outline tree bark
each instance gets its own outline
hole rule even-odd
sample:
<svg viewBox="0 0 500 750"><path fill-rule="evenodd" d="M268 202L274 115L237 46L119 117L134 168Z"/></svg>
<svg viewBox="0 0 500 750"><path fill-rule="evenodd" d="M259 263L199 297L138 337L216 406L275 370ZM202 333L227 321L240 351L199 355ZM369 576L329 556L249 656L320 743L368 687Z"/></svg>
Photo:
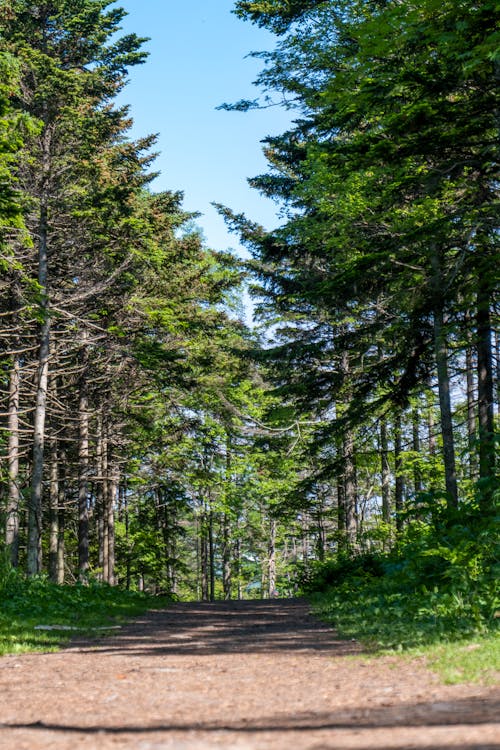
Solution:
<svg viewBox="0 0 500 750"><path fill-rule="evenodd" d="M208 534L209 556L209 583L210 587L209 592L210 601L215 601L215 557L214 534L214 513L211 506L208 513Z"/></svg>
<svg viewBox="0 0 500 750"><path fill-rule="evenodd" d="M403 520L402 516L404 508L404 480L402 474L402 415L400 409L395 413L394 426L394 453L395 475L395 500L396 528L399 534L403 528Z"/></svg>
<svg viewBox="0 0 500 750"><path fill-rule="evenodd" d="M88 355L87 348L84 342L80 357L82 370L80 378L79 409L79 433L78 456L79 475L78 480L78 574L81 583L88 582L89 558L89 524L88 491L89 445L89 421L87 375L87 367ZM86 340L86 331L82 338Z"/></svg>
<svg viewBox="0 0 500 750"><path fill-rule="evenodd" d="M58 520L58 547L57 552L58 556L57 561L57 581L60 585L64 584L65 578L65 531L66 515L65 488L63 478L60 473L59 480ZM62 469L63 465L61 456L60 468Z"/></svg>
<svg viewBox="0 0 500 750"><path fill-rule="evenodd" d="M472 480L476 477L477 470L476 463L476 399L474 377L474 368L472 347L470 342L471 334L470 329L467 332L468 342L466 348L465 356L466 376L467 417L467 428L469 456L469 474ZM466 316L468 321L470 316Z"/></svg>
<svg viewBox="0 0 500 750"><path fill-rule="evenodd" d="M417 408L412 409L412 448L414 455L414 467L413 471L414 489L416 499L422 491L422 482L421 473L419 465L420 447L420 425L419 412Z"/></svg>
<svg viewBox="0 0 500 750"><path fill-rule="evenodd" d="M107 556L108 560L107 581L109 585L114 586L116 582L115 577L115 506L119 484L119 471L117 465L111 465L107 496L107 507L106 511L105 522L107 529Z"/></svg>
<svg viewBox="0 0 500 750"><path fill-rule="evenodd" d="M209 601L209 566L208 521L208 515L204 500L202 515L200 521L199 533L200 549L200 567L201 589L201 597L202 601Z"/></svg>
<svg viewBox="0 0 500 750"><path fill-rule="evenodd" d="M223 591L225 600L230 600L232 597L232 581L231 558L231 524L229 515L226 511L223 515L223 567Z"/></svg>
<svg viewBox="0 0 500 750"><path fill-rule="evenodd" d="M344 472L345 482L345 528L347 545L349 549L355 549L358 527L357 486L354 441L353 430L347 429L344 436L343 453Z"/></svg>
<svg viewBox="0 0 500 750"><path fill-rule="evenodd" d="M357 497L357 489L354 434L352 428L346 423L343 427L340 447L341 455L341 475L338 482L338 518L339 546L347 551L351 550L355 547L358 528ZM344 381L346 384L349 376L349 356L347 352L342 353L340 366ZM345 411L345 403L337 404L337 415L342 417Z"/></svg>
<svg viewBox="0 0 500 750"><path fill-rule="evenodd" d="M105 503L104 499L105 491L105 478L107 470L105 466L104 451L103 417L100 409L97 416L96 458L96 462L97 476L95 505L96 503L97 526L98 548L98 566L99 568L98 579L104 582L104 511Z"/></svg>
<svg viewBox="0 0 500 750"><path fill-rule="evenodd" d="M276 587L276 520L271 517L269 525L268 561L268 597L271 598L275 597Z"/></svg>
<svg viewBox="0 0 500 750"><path fill-rule="evenodd" d="M443 458L448 507L455 509L458 505L458 496L454 438L450 389L450 381L448 365L448 350L445 323L443 291L444 282L440 255L438 249L434 247L431 256L431 263L433 271L433 277L432 281L434 301L433 317L434 339L434 350L436 363L440 412L440 423L443 446Z"/></svg>
<svg viewBox="0 0 500 750"><path fill-rule="evenodd" d="M383 520L387 525L391 525L390 479L389 452L388 446L387 431L387 421L382 417L380 424L380 448L381 470L381 485L382 507L382 516Z"/></svg>
<svg viewBox="0 0 500 750"><path fill-rule="evenodd" d="M443 443L443 457L445 473L445 483L449 507L454 508L458 507L458 496L454 439L452 415L449 372L448 367L448 354L443 313L440 308L434 312L434 327L435 355L437 368L441 432Z"/></svg>
<svg viewBox="0 0 500 750"><path fill-rule="evenodd" d="M485 483L494 478L495 472L494 408L493 364L490 307L490 297L487 289L480 283L477 298L477 347L478 391L479 443L479 477L483 484L480 500L483 511L492 510L494 501L493 486Z"/></svg>
<svg viewBox="0 0 500 750"><path fill-rule="evenodd" d="M50 466L49 505L49 577L54 582L58 583L58 558L59 536L59 469L57 441L53 439L50 444L50 455L51 459Z"/></svg>
<svg viewBox="0 0 500 750"><path fill-rule="evenodd" d="M37 374L32 463L32 476L28 520L27 570L29 576L40 574L42 567L42 550L41 545L42 523L42 505L45 439L45 429L49 367L51 321L49 311L47 286L48 280L48 214L46 201L42 201L40 212L38 264L38 280L42 293L41 312L43 319L40 329L39 342L38 370Z"/></svg>
<svg viewBox="0 0 500 750"><path fill-rule="evenodd" d="M9 378L8 427L8 494L6 520L6 544L10 552L10 560L13 567L18 567L19 543L19 507L20 499L19 476L19 418L20 396L20 363L18 355L14 355Z"/></svg>

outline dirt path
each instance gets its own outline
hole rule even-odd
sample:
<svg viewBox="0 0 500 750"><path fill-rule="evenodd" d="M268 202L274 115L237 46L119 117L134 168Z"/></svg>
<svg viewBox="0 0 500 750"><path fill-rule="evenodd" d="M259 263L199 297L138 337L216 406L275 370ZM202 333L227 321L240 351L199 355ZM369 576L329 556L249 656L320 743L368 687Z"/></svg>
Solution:
<svg viewBox="0 0 500 750"><path fill-rule="evenodd" d="M304 602L279 601L176 605L167 611L153 612L124 627L117 635L95 642L79 642L56 654L10 656L0 659L0 748L9 750L112 749L140 750L226 748L237 750L311 750L435 748L462 750L500 750L500 691L478 686L442 686L422 665L389 657L370 662L354 657L360 650L356 643L338 641L330 630L310 617Z"/></svg>

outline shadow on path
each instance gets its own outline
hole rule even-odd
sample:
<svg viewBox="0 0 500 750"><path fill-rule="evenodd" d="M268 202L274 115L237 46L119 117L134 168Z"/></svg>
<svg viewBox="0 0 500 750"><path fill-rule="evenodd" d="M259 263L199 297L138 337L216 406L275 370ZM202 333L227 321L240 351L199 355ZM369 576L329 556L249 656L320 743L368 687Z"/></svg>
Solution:
<svg viewBox="0 0 500 750"><path fill-rule="evenodd" d="M309 732L325 730L370 730L379 729L475 726L500 723L500 701L487 701L469 698L464 700L458 700L436 703L426 702L401 704L389 707L357 708L326 713L322 712L290 715L279 715L255 719L241 719L232 721L196 722L166 722L140 725L107 726L103 724L83 726L40 722L33 723L5 724L0 727L14 729L33 729L80 733L125 734L183 732L229 732L251 734L274 732Z"/></svg>
<svg viewBox="0 0 500 750"><path fill-rule="evenodd" d="M333 656L337 653L342 655L359 653L363 650L357 642L338 640L333 631L310 615L307 603L298 599L282 600L200 603L177 603L165 610L149 612L144 616L124 626L119 633L101 640L85 641L76 640L68 647L84 652L88 649L105 653L121 653L126 651L128 655L214 655L228 653L262 653L302 651L327 652Z"/></svg>

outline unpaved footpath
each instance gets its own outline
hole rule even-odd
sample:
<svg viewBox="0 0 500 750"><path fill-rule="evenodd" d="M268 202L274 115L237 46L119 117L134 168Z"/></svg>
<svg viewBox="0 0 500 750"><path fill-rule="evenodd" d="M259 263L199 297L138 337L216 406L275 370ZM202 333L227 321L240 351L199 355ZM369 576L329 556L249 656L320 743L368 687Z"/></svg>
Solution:
<svg viewBox="0 0 500 750"><path fill-rule="evenodd" d="M359 659L360 648L356 643L337 640L333 632L312 618L304 601L278 601L176 605L165 611L152 612L127 625L111 637L91 642L76 642L59 653L10 656L0 659L0 747L10 750L110 749L158 750L162 749L195 750L218 748L270 750L312 750L434 748L452 748L463 750L500 750L500 709L498 689L478 686L444 686L419 663L388 656L374 660Z"/></svg>

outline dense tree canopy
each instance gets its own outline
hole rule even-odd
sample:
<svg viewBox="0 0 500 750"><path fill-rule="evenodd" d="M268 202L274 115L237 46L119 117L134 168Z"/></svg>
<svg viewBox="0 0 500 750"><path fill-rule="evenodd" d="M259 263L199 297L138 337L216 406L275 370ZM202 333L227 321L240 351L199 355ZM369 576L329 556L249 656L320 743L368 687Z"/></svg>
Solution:
<svg viewBox="0 0 500 750"><path fill-rule="evenodd" d="M497 495L494 406L498 403L498 65L494 1L378 0L236 2L234 13L277 34L276 49L261 54L263 102L238 102L227 109L280 103L296 114L289 131L265 140L269 172L250 179L252 186L282 206L283 223L271 232L225 207L220 209L254 254L246 265L228 253L207 248L193 216L183 210L181 193L152 191L155 137L130 140L130 112L116 103L132 68L146 59L142 38L119 34L125 12L108 0L0 0L0 453L0 503L11 565L62 582L97 580L209 599L292 593L319 560L396 549L421 528L446 538L451 525L494 512ZM249 330L242 321L242 284L251 279L264 331Z"/></svg>

